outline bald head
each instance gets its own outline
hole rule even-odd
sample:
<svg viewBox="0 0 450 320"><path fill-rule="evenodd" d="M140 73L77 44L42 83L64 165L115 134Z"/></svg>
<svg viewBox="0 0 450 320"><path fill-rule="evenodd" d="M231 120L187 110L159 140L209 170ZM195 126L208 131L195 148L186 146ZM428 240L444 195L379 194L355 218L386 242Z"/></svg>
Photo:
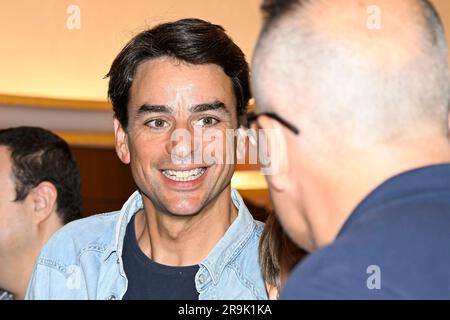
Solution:
<svg viewBox="0 0 450 320"><path fill-rule="evenodd" d="M428 1L411 0L267 0L263 6L266 13L266 22L255 52L253 67L253 82L259 108L274 110L295 120L303 133L311 136L326 135L343 137L340 141L359 144L376 143L420 135L448 134L447 120L450 97L447 48L442 26L436 13Z"/></svg>

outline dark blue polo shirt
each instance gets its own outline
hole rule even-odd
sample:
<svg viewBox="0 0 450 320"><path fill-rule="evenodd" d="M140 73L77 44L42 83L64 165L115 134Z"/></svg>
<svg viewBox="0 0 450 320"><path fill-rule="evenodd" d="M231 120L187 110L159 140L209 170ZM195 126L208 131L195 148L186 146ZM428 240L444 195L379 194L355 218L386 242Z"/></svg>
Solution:
<svg viewBox="0 0 450 320"><path fill-rule="evenodd" d="M297 266L291 275L282 294L282 299L450 299L450 165L435 165L406 172L388 180L372 192L358 205L344 225L334 242L310 255Z"/></svg>

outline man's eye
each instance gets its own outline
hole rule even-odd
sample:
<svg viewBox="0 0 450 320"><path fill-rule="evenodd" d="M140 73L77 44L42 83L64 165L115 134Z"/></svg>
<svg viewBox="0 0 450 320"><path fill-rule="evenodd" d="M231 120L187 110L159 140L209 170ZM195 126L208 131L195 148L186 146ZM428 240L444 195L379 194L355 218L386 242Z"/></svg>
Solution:
<svg viewBox="0 0 450 320"><path fill-rule="evenodd" d="M197 121L196 125L203 127L213 126L219 122L220 121L212 117L204 117Z"/></svg>
<svg viewBox="0 0 450 320"><path fill-rule="evenodd" d="M166 121L162 119L155 119L147 122L146 125L152 128L156 128L158 129L167 127L168 125L167 121Z"/></svg>

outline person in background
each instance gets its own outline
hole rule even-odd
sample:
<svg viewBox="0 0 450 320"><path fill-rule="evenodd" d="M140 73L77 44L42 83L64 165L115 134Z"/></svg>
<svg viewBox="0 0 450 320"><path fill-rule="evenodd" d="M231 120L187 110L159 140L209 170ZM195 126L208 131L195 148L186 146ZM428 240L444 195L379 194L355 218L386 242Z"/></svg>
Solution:
<svg viewBox="0 0 450 320"><path fill-rule="evenodd" d="M109 73L109 94L115 114L114 123L117 155L124 163L129 164L138 189L119 211L83 219L62 229L43 249L26 297L32 299L181 299L185 300L210 299L268 299L258 261L258 246L263 224L254 220L238 192L229 186L236 164L226 162L218 155L210 161L201 156L194 161L197 150L206 150L212 141L207 134L213 132L224 136L239 127L239 119L245 112L250 97L249 70L243 52L229 37L221 27L199 19L185 19L159 25L139 34L130 41L114 60ZM71 266L71 270L58 268L58 263ZM235 154L235 147L226 150L226 154ZM182 138L173 139L175 133L183 134ZM223 151L220 138L215 141Z"/></svg>
<svg viewBox="0 0 450 320"><path fill-rule="evenodd" d="M66 142L51 132L41 128L31 127L17 127L0 130L0 195L0 288L5 289L0 291L0 299L23 299L38 255L42 247L53 234L64 225L80 217L81 206L80 179L78 166Z"/></svg>
<svg viewBox="0 0 450 320"><path fill-rule="evenodd" d="M280 293L286 281L289 274L296 264L304 258L308 253L293 243L283 230L274 212L273 212L268 215L260 241L260 253L259 251L260 260L263 276L265 281L269 299L273 300L278 299Z"/></svg>
<svg viewBox="0 0 450 320"><path fill-rule="evenodd" d="M448 118L450 102L450 84L447 43L442 24L436 11L428 0L266 0L263 5L265 21L253 58L252 82L256 103L253 129L264 129L271 157L272 174L267 177L275 210L286 232L295 243L311 252L292 272L281 294L281 299L450 299L450 257L447 253L450 246L450 150Z"/></svg>

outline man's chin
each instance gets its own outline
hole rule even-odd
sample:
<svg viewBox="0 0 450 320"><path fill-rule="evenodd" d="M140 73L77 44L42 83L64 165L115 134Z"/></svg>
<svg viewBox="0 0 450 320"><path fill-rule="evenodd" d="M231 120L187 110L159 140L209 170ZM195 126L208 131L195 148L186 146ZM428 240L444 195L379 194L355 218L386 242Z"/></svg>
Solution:
<svg viewBox="0 0 450 320"><path fill-rule="evenodd" d="M204 208L204 207L199 201L195 201L195 202L183 200L184 201L171 202L167 204L166 208L169 213L175 216L184 217L194 216L201 212Z"/></svg>

